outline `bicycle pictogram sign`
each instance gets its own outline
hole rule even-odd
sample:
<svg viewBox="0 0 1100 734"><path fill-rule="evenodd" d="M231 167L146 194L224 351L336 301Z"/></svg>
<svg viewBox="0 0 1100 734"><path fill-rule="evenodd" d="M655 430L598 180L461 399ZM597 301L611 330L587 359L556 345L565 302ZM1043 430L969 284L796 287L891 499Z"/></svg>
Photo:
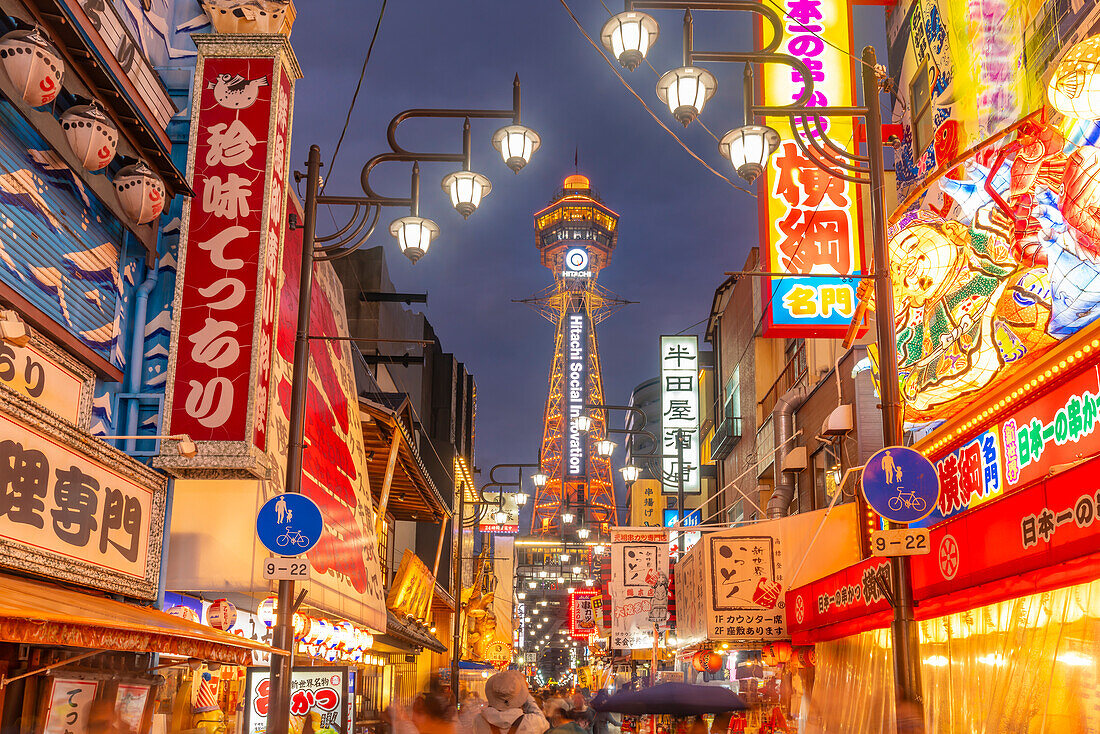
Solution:
<svg viewBox="0 0 1100 734"><path fill-rule="evenodd" d="M319 541L324 527L324 522L319 508L315 502L302 494L292 493L283 493L271 498L263 505L258 513L256 522L257 534L262 544L274 554L285 556L296 556L309 550Z"/></svg>
<svg viewBox="0 0 1100 734"><path fill-rule="evenodd" d="M939 481L934 466L920 453L909 447L887 447L873 455L864 468L862 480L863 493L870 507L885 519L892 522L910 524L922 520L933 511L939 499Z"/></svg>

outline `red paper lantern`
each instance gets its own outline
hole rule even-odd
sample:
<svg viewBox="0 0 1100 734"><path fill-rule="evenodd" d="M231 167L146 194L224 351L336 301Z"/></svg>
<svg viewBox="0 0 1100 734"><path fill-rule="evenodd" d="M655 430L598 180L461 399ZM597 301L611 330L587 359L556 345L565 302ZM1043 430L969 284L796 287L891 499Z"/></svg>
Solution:
<svg viewBox="0 0 1100 734"><path fill-rule="evenodd" d="M714 673L718 672L722 667L722 657L711 651L699 651L692 656L692 665L695 670L699 672Z"/></svg>

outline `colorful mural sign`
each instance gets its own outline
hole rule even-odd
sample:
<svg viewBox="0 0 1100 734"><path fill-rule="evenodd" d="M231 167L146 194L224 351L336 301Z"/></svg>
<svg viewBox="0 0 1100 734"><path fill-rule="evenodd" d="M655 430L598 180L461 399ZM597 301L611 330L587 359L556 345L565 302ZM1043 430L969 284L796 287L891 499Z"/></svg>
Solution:
<svg viewBox="0 0 1100 734"><path fill-rule="evenodd" d="M1100 123L1067 121L1060 129L1035 116L1024 121L996 142L980 149L960 167L958 176L937 179L888 230L898 341L898 368L907 421L918 422L945 418L974 400L978 392L994 388L1022 369L1051 346L1094 321L1100 313L1100 227L1094 214L1099 205Z"/></svg>
<svg viewBox="0 0 1100 734"><path fill-rule="evenodd" d="M888 20L889 66L894 83L894 119L902 123L901 142L895 149L895 168L900 200L915 192L932 173L962 179L962 170L948 167L982 142L1042 107L1046 93L1042 78L1069 46L1100 29L1100 7L1093 3L1069 3L1056 0L912 0L894 10Z"/></svg>
<svg viewBox="0 0 1100 734"><path fill-rule="evenodd" d="M610 594L612 622L610 648L623 650L648 649L652 646L654 630L667 628L668 616L669 562L667 531L662 528L611 528L611 573L608 588Z"/></svg>
<svg viewBox="0 0 1100 734"><path fill-rule="evenodd" d="M570 638L585 640L598 633L596 612L594 605L594 600L599 592L593 589L574 590L569 595Z"/></svg>
<svg viewBox="0 0 1100 734"><path fill-rule="evenodd" d="M760 222L766 272L846 276L862 272L862 238L857 187L816 167L791 139L791 122L786 118L768 118L764 121L779 132L784 141L765 167ZM851 49L851 5L841 0L786 0L776 4L784 23L784 43L779 49L804 61L812 74L814 89L808 107L851 105L854 101ZM765 312L764 335L798 337L844 335L856 311L856 279L821 277L803 278L762 278L763 298L769 305ZM784 106L799 98L804 88L800 75L784 64L767 64L763 72L763 103ZM834 142L852 152L855 148L854 128L851 119L832 118L819 121ZM817 125L813 118L806 118L812 131Z"/></svg>
<svg viewBox="0 0 1100 734"><path fill-rule="evenodd" d="M1084 456L1091 456L1100 451L1100 370L1093 366L1052 391L992 425L957 449L934 459L941 486L941 495L935 511L917 526L933 526L945 519L1030 484L1048 475L1052 467L1070 465Z"/></svg>

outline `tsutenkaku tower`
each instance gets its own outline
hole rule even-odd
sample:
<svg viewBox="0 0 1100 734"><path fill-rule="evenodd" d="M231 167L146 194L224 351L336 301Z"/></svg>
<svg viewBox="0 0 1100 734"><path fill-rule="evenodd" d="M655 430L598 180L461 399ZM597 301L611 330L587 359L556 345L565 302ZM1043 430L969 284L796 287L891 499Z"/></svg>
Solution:
<svg viewBox="0 0 1100 734"><path fill-rule="evenodd" d="M593 419L593 429L584 434L575 427L573 420L585 410L585 404L604 404L601 368L595 326L627 303L596 283L599 272L608 264L617 242L618 215L603 204L586 176L570 175L549 206L533 215L542 265L553 273L554 283L525 301L555 326L554 350L549 377L549 390L545 408L540 457L541 470L549 479L537 492L532 515L532 533L557 533L561 526L561 516L566 507L593 531L606 523L615 524L616 508L610 458L598 455L595 442L606 437L604 411L588 411Z"/></svg>

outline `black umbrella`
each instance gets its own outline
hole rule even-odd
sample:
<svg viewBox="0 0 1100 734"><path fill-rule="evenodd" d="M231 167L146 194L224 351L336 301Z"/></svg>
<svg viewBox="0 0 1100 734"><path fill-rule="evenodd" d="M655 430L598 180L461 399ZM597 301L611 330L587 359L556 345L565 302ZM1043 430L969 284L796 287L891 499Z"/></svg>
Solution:
<svg viewBox="0 0 1100 734"><path fill-rule="evenodd" d="M592 701L594 710L637 715L663 715L686 716L748 709L748 707L740 697L724 687L670 682L635 691L622 691L600 702Z"/></svg>

